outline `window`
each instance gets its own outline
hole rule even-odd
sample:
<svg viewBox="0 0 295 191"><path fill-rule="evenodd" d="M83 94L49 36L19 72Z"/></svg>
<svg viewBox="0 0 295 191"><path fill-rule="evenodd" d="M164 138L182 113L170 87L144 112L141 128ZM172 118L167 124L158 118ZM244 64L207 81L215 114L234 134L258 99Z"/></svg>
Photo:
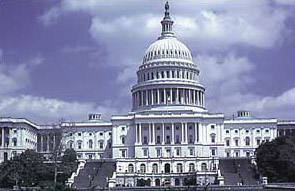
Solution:
<svg viewBox="0 0 295 191"><path fill-rule="evenodd" d="M229 130L226 130L226 134L229 134Z"/></svg>
<svg viewBox="0 0 295 191"><path fill-rule="evenodd" d="M170 127L168 126L166 126L166 130L170 130Z"/></svg>
<svg viewBox="0 0 295 191"><path fill-rule="evenodd" d="M82 136L82 133L80 132L79 131L78 136Z"/></svg>
<svg viewBox="0 0 295 191"><path fill-rule="evenodd" d="M180 148L176 148L176 156L180 156Z"/></svg>
<svg viewBox="0 0 295 191"><path fill-rule="evenodd" d="M155 162L152 166L152 173L158 173L158 166Z"/></svg>
<svg viewBox="0 0 295 191"><path fill-rule="evenodd" d="M121 130L124 131L125 131L125 127L121 127Z"/></svg>
<svg viewBox="0 0 295 191"><path fill-rule="evenodd" d="M177 173L182 173L183 169L182 170L182 165L183 164L179 163L177 165Z"/></svg>
<svg viewBox="0 0 295 191"><path fill-rule="evenodd" d="M180 139L179 135L176 135L176 142L174 143L180 143Z"/></svg>
<svg viewBox="0 0 295 191"><path fill-rule="evenodd" d="M148 149L143 149L143 156L148 156Z"/></svg>
<svg viewBox="0 0 295 191"><path fill-rule="evenodd" d="M239 140L237 138L235 141L235 146L238 146L239 144Z"/></svg>
<svg viewBox="0 0 295 191"><path fill-rule="evenodd" d="M230 157L230 152L226 152L226 157Z"/></svg>
<svg viewBox="0 0 295 191"><path fill-rule="evenodd" d="M158 130L162 129L158 126L157 129Z"/></svg>
<svg viewBox="0 0 295 191"><path fill-rule="evenodd" d="M121 140L123 145L124 143L125 145L125 136L122 136Z"/></svg>
<svg viewBox="0 0 295 191"><path fill-rule="evenodd" d="M246 157L250 157L250 152L248 150L246 153Z"/></svg>
<svg viewBox="0 0 295 191"><path fill-rule="evenodd" d="M250 145L250 139L251 138L247 137L245 139L245 145L248 146Z"/></svg>
<svg viewBox="0 0 295 191"><path fill-rule="evenodd" d="M101 133L98 135L103 136L103 132L99 132Z"/></svg>
<svg viewBox="0 0 295 191"><path fill-rule="evenodd" d="M207 164L206 163L202 163L201 166L201 171L207 171Z"/></svg>
<svg viewBox="0 0 295 191"><path fill-rule="evenodd" d="M215 125L211 125L211 129L214 130L215 129Z"/></svg>
<svg viewBox="0 0 295 191"><path fill-rule="evenodd" d="M216 155L216 149L211 149L211 155L214 156Z"/></svg>
<svg viewBox="0 0 295 191"><path fill-rule="evenodd" d="M257 145L260 145L261 142L260 139L257 139L256 142Z"/></svg>
<svg viewBox="0 0 295 191"><path fill-rule="evenodd" d="M194 172L195 170L195 165L192 163L190 163L189 166L189 172Z"/></svg>
<svg viewBox="0 0 295 191"><path fill-rule="evenodd" d="M189 126L189 130L192 130L192 126Z"/></svg>
<svg viewBox="0 0 295 191"><path fill-rule="evenodd" d="M157 136L157 140L156 143L159 144L160 144L161 138L160 140L160 136Z"/></svg>
<svg viewBox="0 0 295 191"><path fill-rule="evenodd" d="M265 138L265 141L268 142L269 142L269 138Z"/></svg>
<svg viewBox="0 0 295 191"><path fill-rule="evenodd" d="M189 148L189 152L192 157L194 154L194 148Z"/></svg>
<svg viewBox="0 0 295 191"><path fill-rule="evenodd" d="M102 149L103 149L103 141L100 141L99 144L99 148Z"/></svg>
<svg viewBox="0 0 295 191"><path fill-rule="evenodd" d="M88 145L89 143L89 149L92 149L93 147L93 142L90 138Z"/></svg>
<svg viewBox="0 0 295 191"><path fill-rule="evenodd" d="M176 130L179 130L179 126L176 126Z"/></svg>
<svg viewBox="0 0 295 191"><path fill-rule="evenodd" d="M121 154L122 158L126 158L126 150L121 150Z"/></svg>
<svg viewBox="0 0 295 191"><path fill-rule="evenodd" d="M13 140L13 146L17 146L17 138L13 138L12 142Z"/></svg>
<svg viewBox="0 0 295 191"><path fill-rule="evenodd" d="M145 125L143 129L145 130L143 131L145 131L149 130L148 129L147 125L146 127Z"/></svg>
<svg viewBox="0 0 295 191"><path fill-rule="evenodd" d="M166 144L170 144L170 136L168 134L166 137Z"/></svg>
<svg viewBox="0 0 295 191"><path fill-rule="evenodd" d="M17 133L17 129L14 129L13 132L16 133Z"/></svg>
<svg viewBox="0 0 295 191"><path fill-rule="evenodd" d="M167 157L170 157L171 155L171 151L168 147L168 149L166 149L166 153Z"/></svg>
<svg viewBox="0 0 295 191"><path fill-rule="evenodd" d="M78 149L82 149L82 141L79 141L78 144Z"/></svg>
<svg viewBox="0 0 295 191"><path fill-rule="evenodd" d="M134 172L134 168L133 164L129 164L128 167L128 171L129 173L133 173Z"/></svg>
<svg viewBox="0 0 295 191"><path fill-rule="evenodd" d="M145 173L146 171L146 165L145 164L141 164L140 167L140 171L141 173Z"/></svg>
<svg viewBox="0 0 295 191"><path fill-rule="evenodd" d="M89 136L92 136L92 133L89 133Z"/></svg>
<svg viewBox="0 0 295 191"><path fill-rule="evenodd" d="M189 135L189 143L193 143L193 136L191 135Z"/></svg>
<svg viewBox="0 0 295 191"><path fill-rule="evenodd" d="M211 143L215 143L215 136L216 138L215 134L211 134Z"/></svg>
<svg viewBox="0 0 295 191"><path fill-rule="evenodd" d="M227 139L226 142L226 146L230 146L230 140Z"/></svg>
<svg viewBox="0 0 295 191"><path fill-rule="evenodd" d="M235 130L236 135L238 132L238 130Z"/></svg>
<svg viewBox="0 0 295 191"><path fill-rule="evenodd" d="M143 143L146 144L147 144L147 136L144 136L144 140Z"/></svg>
<svg viewBox="0 0 295 191"><path fill-rule="evenodd" d="M264 131L267 133L269 133L269 130L267 129Z"/></svg>
<svg viewBox="0 0 295 191"><path fill-rule="evenodd" d="M112 134L112 132L109 132L109 136L113 135Z"/></svg>
<svg viewBox="0 0 295 191"><path fill-rule="evenodd" d="M156 149L157 153L157 157L160 157L161 155L161 149L159 148L160 149Z"/></svg>
<svg viewBox="0 0 295 191"><path fill-rule="evenodd" d="M258 129L257 128L256 133L260 133L260 130Z"/></svg>
<svg viewBox="0 0 295 191"><path fill-rule="evenodd" d="M246 130L246 133L249 133L249 130Z"/></svg>

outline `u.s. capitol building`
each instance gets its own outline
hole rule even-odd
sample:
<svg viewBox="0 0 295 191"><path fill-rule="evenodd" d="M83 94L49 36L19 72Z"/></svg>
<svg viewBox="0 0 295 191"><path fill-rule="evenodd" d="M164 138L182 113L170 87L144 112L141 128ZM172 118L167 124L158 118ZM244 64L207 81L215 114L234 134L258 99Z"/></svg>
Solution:
<svg viewBox="0 0 295 191"><path fill-rule="evenodd" d="M161 185L167 180L173 185L182 185L188 174L195 173L198 177L198 182L217 182L216 177L221 176L219 169L219 159L226 157L254 157L254 151L262 142L271 140L277 137L277 127L280 122L272 118L260 119L252 117L249 111L239 111L237 117L226 119L223 113L211 113L206 110L205 103L205 86L199 82L200 72L198 64L194 60L188 47L178 40L173 31L173 22L169 14L169 5L165 4L165 16L161 22L162 31L158 39L147 48L137 72L137 83L132 88L132 111L125 115L112 116L111 120L106 122L100 120L100 115L90 115L89 121L79 122L62 122L55 126L44 126L34 124L26 119L8 118L1 118L0 143L0 162L20 153L27 149L35 149L46 156L59 147L64 148L75 148L79 160L94 159L103 159L110 158L116 161L116 169L112 177L118 185L134 185L138 179L150 180L152 186ZM60 132L62 136L58 136Z"/></svg>

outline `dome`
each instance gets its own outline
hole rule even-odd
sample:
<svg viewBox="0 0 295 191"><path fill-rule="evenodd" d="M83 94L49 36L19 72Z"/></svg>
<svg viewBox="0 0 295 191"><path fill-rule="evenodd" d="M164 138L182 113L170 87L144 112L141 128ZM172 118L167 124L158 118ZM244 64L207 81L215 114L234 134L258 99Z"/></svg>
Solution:
<svg viewBox="0 0 295 191"><path fill-rule="evenodd" d="M156 41L149 46L144 56L143 60L143 64L144 64L151 61L166 58L173 59L173 58L177 59L186 60L192 62L192 57L189 49L182 42L178 41L176 37L172 36L168 36L170 37L161 37Z"/></svg>

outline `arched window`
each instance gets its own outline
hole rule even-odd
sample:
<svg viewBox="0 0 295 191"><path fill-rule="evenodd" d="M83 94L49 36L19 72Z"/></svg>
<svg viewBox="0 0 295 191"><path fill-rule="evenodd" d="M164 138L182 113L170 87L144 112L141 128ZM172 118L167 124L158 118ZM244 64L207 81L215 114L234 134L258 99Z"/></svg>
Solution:
<svg viewBox="0 0 295 191"><path fill-rule="evenodd" d="M161 182L160 183L160 179L155 179L155 182L156 186L160 186Z"/></svg>
<svg viewBox="0 0 295 191"><path fill-rule="evenodd" d="M194 172L195 171L195 167L194 163L190 163L189 166L189 172Z"/></svg>
<svg viewBox="0 0 295 191"><path fill-rule="evenodd" d="M128 167L128 171L129 173L133 173L134 172L134 168L133 164L129 164Z"/></svg>
<svg viewBox="0 0 295 191"><path fill-rule="evenodd" d="M141 164L140 167L140 171L141 173L145 173L146 171L146 165L145 164Z"/></svg>
<svg viewBox="0 0 295 191"><path fill-rule="evenodd" d="M90 139L88 145L89 143L89 149L92 149L93 147L93 141L94 140Z"/></svg>
<svg viewBox="0 0 295 191"><path fill-rule="evenodd" d="M152 172L154 173L158 173L158 166L155 162L152 166Z"/></svg>
<svg viewBox="0 0 295 191"><path fill-rule="evenodd" d="M249 146L250 144L250 139L251 138L247 137L246 136L245 141L246 146Z"/></svg>
<svg viewBox="0 0 295 191"><path fill-rule="evenodd" d="M68 148L72 149L73 147L73 141L68 141L67 146L68 144Z"/></svg>
<svg viewBox="0 0 295 191"><path fill-rule="evenodd" d="M170 173L170 164L166 163L164 167L165 173Z"/></svg>
<svg viewBox="0 0 295 191"><path fill-rule="evenodd" d="M206 163L202 163L201 166L201 171L207 171L207 164Z"/></svg>
<svg viewBox="0 0 295 191"><path fill-rule="evenodd" d="M177 165L177 173L182 173L183 170L182 165L183 164L179 163Z"/></svg>

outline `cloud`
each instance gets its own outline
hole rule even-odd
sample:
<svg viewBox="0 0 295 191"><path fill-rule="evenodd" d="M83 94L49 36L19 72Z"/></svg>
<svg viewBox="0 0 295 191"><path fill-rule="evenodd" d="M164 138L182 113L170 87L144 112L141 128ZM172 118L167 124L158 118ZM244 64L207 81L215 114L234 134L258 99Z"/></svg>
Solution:
<svg viewBox="0 0 295 191"><path fill-rule="evenodd" d="M93 50L94 49L88 46L65 46L62 50L63 53L70 54L74 53L85 52Z"/></svg>
<svg viewBox="0 0 295 191"><path fill-rule="evenodd" d="M38 97L29 95L22 95L20 96L6 96L2 98L1 103L0 110L2 116L23 117L30 119L37 122L48 122L46 123L57 122L61 118L68 120L82 120L87 119L87 114L92 112L97 113L102 113L103 119L107 119L113 114L118 113L118 110L110 106L110 104L106 102L99 106L92 103L68 102L61 100L42 97Z"/></svg>
<svg viewBox="0 0 295 191"><path fill-rule="evenodd" d="M1 95L6 95L12 93L14 93L27 87L31 84L31 79L30 75L33 68L43 63L43 57L39 55L25 62L15 65L17 66L10 67L9 64L5 65L3 65L1 72L0 70L1 90Z"/></svg>
<svg viewBox="0 0 295 191"><path fill-rule="evenodd" d="M61 14L61 11L59 7L55 7L55 6L51 8L44 13L40 16L39 15L38 19L44 26L49 26L55 23Z"/></svg>
<svg viewBox="0 0 295 191"><path fill-rule="evenodd" d="M252 74L256 64L251 62L247 57L243 56L243 57L235 55L235 54L231 52L225 55L200 55L197 60L200 65L201 75L200 77L206 88L206 106L209 111L225 113L226 117L236 113L236 111L245 109L251 111L255 117L273 117L281 119L290 119L294 118L295 104L293 100L295 96L295 87L286 90L282 93L278 95L268 96L261 96L251 92L251 87L256 85L252 78Z"/></svg>

